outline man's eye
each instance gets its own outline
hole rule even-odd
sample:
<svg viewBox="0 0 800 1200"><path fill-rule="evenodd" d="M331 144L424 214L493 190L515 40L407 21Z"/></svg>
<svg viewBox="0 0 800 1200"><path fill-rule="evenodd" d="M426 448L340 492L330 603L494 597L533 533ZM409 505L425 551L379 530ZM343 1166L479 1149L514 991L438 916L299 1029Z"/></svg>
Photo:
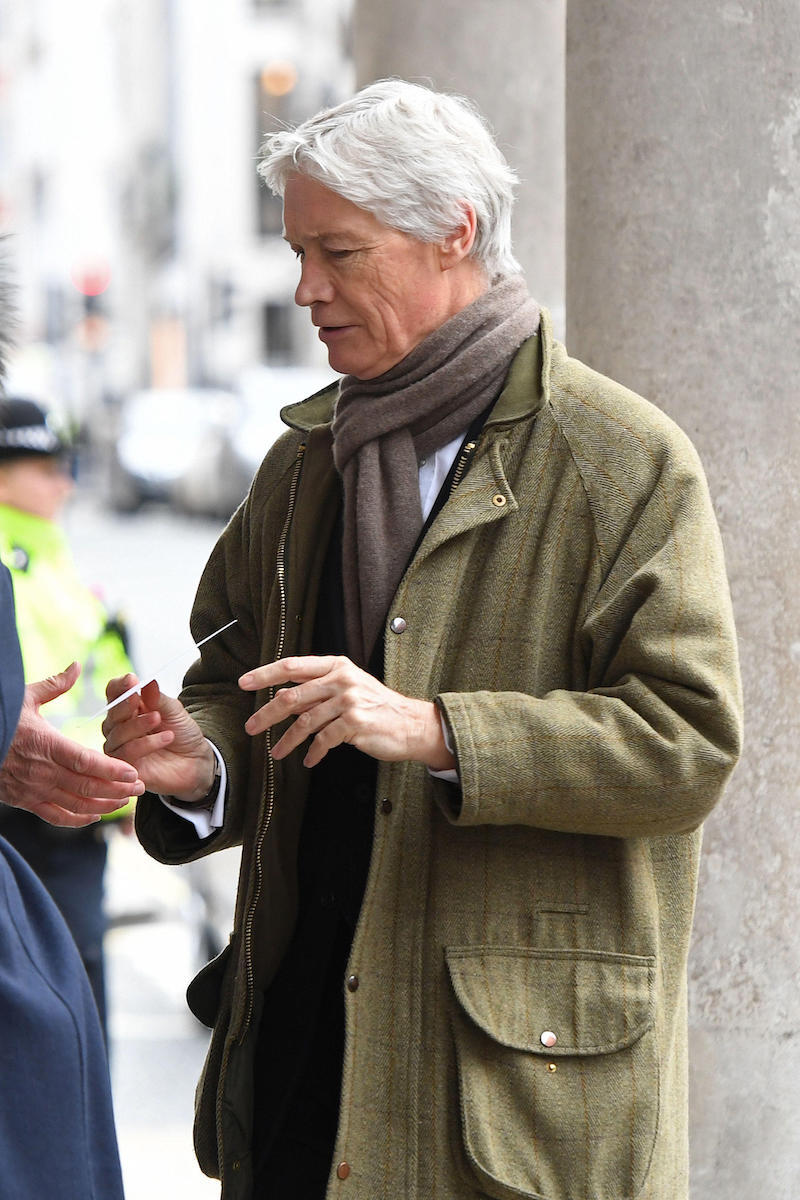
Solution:
<svg viewBox="0 0 800 1200"><path fill-rule="evenodd" d="M343 259L348 257L354 253L354 251L350 249L339 249L329 248L328 253L333 259Z"/></svg>

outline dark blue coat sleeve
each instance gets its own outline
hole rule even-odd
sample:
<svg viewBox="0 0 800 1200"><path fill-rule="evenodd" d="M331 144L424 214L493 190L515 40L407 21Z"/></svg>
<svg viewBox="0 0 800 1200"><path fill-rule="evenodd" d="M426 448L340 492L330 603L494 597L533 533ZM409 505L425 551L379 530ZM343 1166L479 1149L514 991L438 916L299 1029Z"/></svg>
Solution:
<svg viewBox="0 0 800 1200"><path fill-rule="evenodd" d="M21 705L24 687L23 668L16 630L12 580L6 566L0 564L0 763L4 759L15 729Z"/></svg>
<svg viewBox="0 0 800 1200"><path fill-rule="evenodd" d="M31 1200L35 1197L62 1200L124 1200L105 1048L94 998L79 954L59 911L33 872L4 839L0 838L0 1161L2 1168L0 1195L5 1200ZM24 690L23 669L16 632L12 585L8 570L0 564L0 763L5 757L17 723Z"/></svg>
<svg viewBox="0 0 800 1200"><path fill-rule="evenodd" d="M85 970L60 913L24 860L0 837L0 1153L3 1200L31 1200L35 1197L62 1200L123 1200L123 1188L113 1114L108 1066L97 1011Z"/></svg>

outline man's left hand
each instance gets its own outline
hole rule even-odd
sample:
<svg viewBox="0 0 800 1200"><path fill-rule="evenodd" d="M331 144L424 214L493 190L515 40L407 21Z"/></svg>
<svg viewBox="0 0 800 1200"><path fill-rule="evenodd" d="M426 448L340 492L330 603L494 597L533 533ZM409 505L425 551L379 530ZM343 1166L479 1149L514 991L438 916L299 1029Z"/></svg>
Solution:
<svg viewBox="0 0 800 1200"><path fill-rule="evenodd" d="M296 718L271 751L274 759L284 758L309 738L313 739L303 760L305 767L315 767L333 747L347 742L380 761L419 761L436 771L455 768L455 759L445 746L439 714L434 703L398 694L343 656L307 656L282 659L248 672L239 679L239 686L246 692L275 687L278 693L250 717L244 728L253 736L292 717Z"/></svg>

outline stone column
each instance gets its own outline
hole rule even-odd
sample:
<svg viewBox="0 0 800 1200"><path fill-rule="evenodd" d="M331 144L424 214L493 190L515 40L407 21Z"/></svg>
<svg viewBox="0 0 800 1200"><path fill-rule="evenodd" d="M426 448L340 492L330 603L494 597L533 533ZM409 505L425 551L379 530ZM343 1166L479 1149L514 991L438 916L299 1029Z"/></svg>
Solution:
<svg viewBox="0 0 800 1200"><path fill-rule="evenodd" d="M567 27L567 323L570 352L657 402L692 436L703 457L723 532L739 631L747 711L746 752L726 798L707 823L696 931L690 967L692 1200L794 1200L800 1191L800 913L800 710L799 491L800 459L800 18L796 0L644 3L639 0L570 0Z"/></svg>
<svg viewBox="0 0 800 1200"><path fill-rule="evenodd" d="M535 297L552 309L557 328L563 329L564 283L564 120L563 93L565 0L427 0L407 0L389 5L383 0L356 0L353 21L354 49L358 87L387 76L397 76L470 97L488 119L503 151L521 178L514 224L514 247Z"/></svg>

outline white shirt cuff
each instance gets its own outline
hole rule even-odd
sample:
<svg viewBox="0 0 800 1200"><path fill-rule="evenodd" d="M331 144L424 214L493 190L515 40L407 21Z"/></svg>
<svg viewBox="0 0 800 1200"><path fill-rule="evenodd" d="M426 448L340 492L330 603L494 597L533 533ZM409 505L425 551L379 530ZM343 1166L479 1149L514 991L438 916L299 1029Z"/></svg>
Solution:
<svg viewBox="0 0 800 1200"><path fill-rule="evenodd" d="M438 771L428 768L429 774L434 777L456 785L460 785L460 778L457 769L454 768ZM444 742L449 753L454 754L454 750L446 723L443 715L440 710L439 714Z"/></svg>
<svg viewBox="0 0 800 1200"><path fill-rule="evenodd" d="M165 807L193 825L200 839L208 837L223 825L227 783L227 773L224 761L216 747L206 739L214 754L220 769L219 785L216 797L210 806L197 805L192 807L180 806L170 802L169 798L161 795L160 798Z"/></svg>

